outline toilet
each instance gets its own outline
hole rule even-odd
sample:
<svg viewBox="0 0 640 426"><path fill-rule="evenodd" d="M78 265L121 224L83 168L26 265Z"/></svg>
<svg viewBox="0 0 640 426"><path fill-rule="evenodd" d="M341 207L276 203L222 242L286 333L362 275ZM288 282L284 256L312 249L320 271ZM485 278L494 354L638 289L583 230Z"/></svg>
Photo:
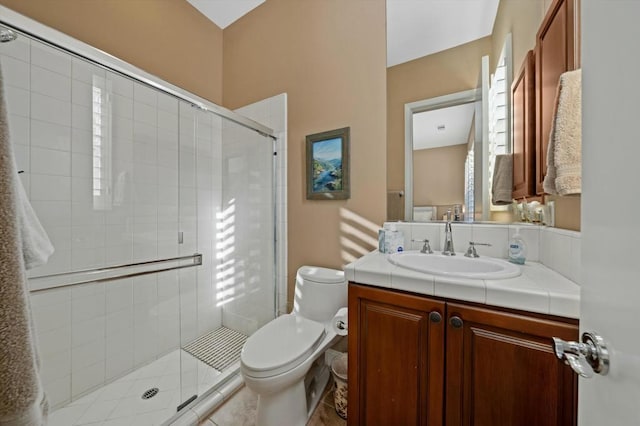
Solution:
<svg viewBox="0 0 640 426"><path fill-rule="evenodd" d="M257 426L301 426L305 425L321 397L330 375L329 369L325 362L324 352L340 338L334 326L334 317L339 309L347 306L347 285L342 271L312 266L303 266L297 270L293 312L276 318L265 325L248 338L241 352L241 373L247 387L258 395L256 422Z"/></svg>

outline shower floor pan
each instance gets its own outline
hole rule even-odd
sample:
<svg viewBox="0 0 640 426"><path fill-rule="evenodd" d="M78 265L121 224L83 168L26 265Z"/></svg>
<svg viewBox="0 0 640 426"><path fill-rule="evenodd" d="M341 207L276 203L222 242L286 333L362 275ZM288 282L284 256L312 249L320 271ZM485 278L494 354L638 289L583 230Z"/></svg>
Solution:
<svg viewBox="0 0 640 426"><path fill-rule="evenodd" d="M203 393L212 388L223 376L222 371L239 359L241 349L248 336L223 327L195 339L181 349L177 349L153 361L102 387L96 389L69 404L51 412L49 416L49 426L66 426L103 425L114 426L127 425L131 426L160 425L175 414L177 406L189 396Z"/></svg>

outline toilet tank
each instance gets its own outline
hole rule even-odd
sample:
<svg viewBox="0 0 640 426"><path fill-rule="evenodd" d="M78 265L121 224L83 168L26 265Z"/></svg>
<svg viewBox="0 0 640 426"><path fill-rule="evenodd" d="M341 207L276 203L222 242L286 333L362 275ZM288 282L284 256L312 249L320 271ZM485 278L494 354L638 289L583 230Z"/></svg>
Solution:
<svg viewBox="0 0 640 426"><path fill-rule="evenodd" d="M339 308L347 306L347 285L343 271L313 266L302 266L297 270L294 298L294 306L293 311L296 315L300 315L308 319L321 322L327 321L333 317Z"/></svg>

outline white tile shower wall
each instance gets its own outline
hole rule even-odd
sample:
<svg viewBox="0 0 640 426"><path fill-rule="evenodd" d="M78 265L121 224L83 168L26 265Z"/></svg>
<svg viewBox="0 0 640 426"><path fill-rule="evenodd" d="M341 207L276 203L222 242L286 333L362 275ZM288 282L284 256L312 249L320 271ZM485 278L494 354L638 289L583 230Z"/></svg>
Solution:
<svg viewBox="0 0 640 426"><path fill-rule="evenodd" d="M276 148L277 152L276 161L276 237L277 241L276 248L276 275L278 298L278 314L288 313L289 309L287 301L287 284L288 280L287 269L287 142L287 94L283 93L241 108L236 111L252 119L273 129L277 137Z"/></svg>
<svg viewBox="0 0 640 426"><path fill-rule="evenodd" d="M477 246L478 254L506 259L507 255L508 241L517 231L522 236L527 247L527 260L541 263L575 282L580 284L580 233L561 229L527 224L511 224L507 225L487 224L470 224L453 222L452 227L454 246L457 252L465 252L469 241L492 244L490 247ZM433 251L441 251L444 239L444 223L411 223L395 222L397 229L403 232L405 237L405 248L417 250L422 247L424 239L429 239Z"/></svg>
<svg viewBox="0 0 640 426"><path fill-rule="evenodd" d="M221 118L198 112L189 105L180 106L177 99L24 36L11 43L0 44L0 58L6 90L10 133L25 190L56 249L48 264L29 272L32 277L86 268L130 263L136 261L203 252L204 267L105 283L84 285L70 289L53 289L33 296L32 303L43 366L43 382L53 408L58 407L101 385L147 363L184 343L221 324L221 310L216 304L213 277L216 271L214 224L221 200ZM177 234L183 230L186 244L178 245Z"/></svg>

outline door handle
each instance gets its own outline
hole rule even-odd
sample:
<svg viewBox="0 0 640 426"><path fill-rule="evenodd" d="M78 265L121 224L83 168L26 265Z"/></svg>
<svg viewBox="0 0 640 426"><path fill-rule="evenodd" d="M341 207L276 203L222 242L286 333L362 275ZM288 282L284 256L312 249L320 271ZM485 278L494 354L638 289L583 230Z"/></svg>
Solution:
<svg viewBox="0 0 640 426"><path fill-rule="evenodd" d="M582 343L572 341L568 342L553 336L555 354L560 359L565 361L576 373L585 378L591 378L596 373L602 375L607 375L609 368L609 352L605 343L602 337L592 332L586 332L582 334Z"/></svg>

